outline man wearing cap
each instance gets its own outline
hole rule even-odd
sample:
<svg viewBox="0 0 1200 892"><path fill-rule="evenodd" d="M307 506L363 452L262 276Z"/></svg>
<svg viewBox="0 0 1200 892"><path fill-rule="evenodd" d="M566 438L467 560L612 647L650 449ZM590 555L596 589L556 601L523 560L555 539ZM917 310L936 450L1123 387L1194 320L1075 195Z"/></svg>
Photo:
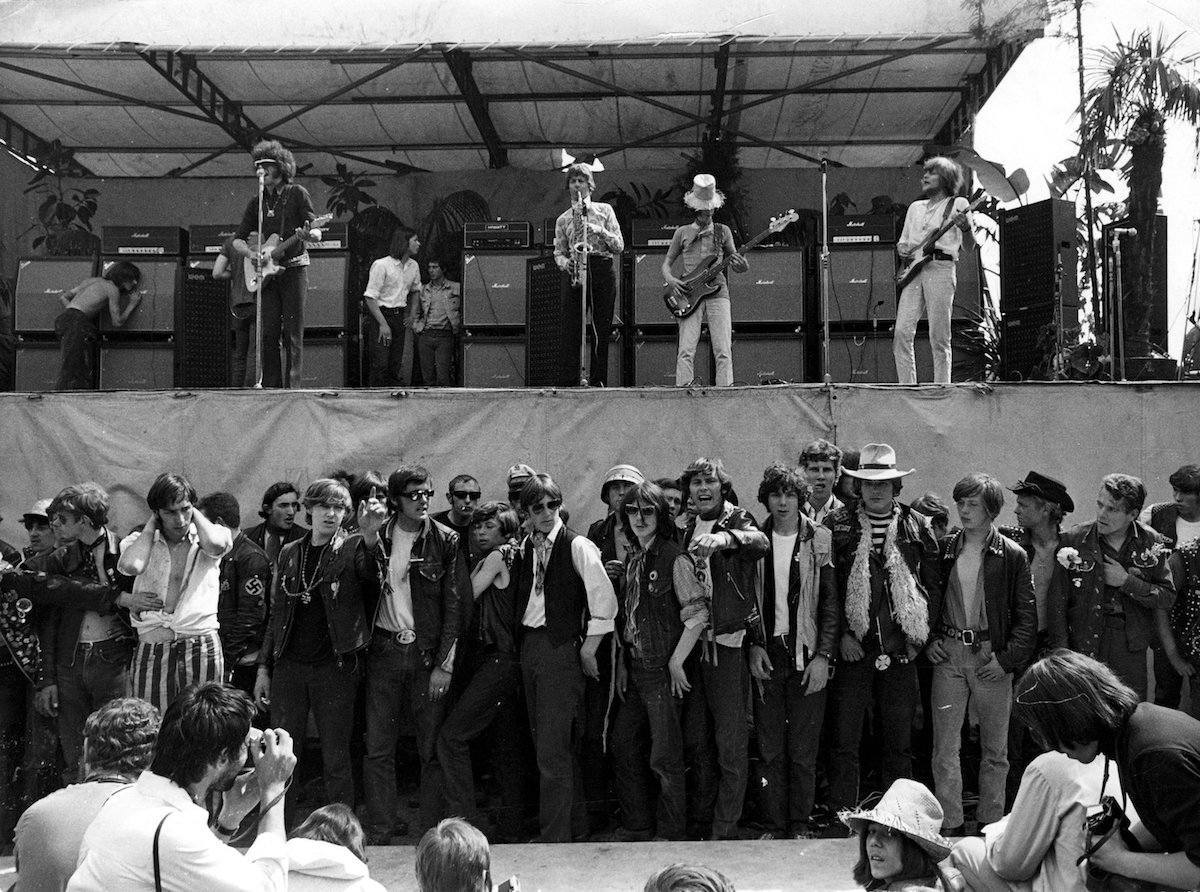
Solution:
<svg viewBox="0 0 1200 892"><path fill-rule="evenodd" d="M603 387L607 379L608 355L616 293L616 258L624 250L624 241L616 215L611 205L591 200L590 196L595 187L592 165L577 162L567 168L567 184L573 204L582 203L581 219L585 232L582 238L574 230L574 207L566 209L556 220L554 250L555 262L563 272L570 272L582 252L586 251L588 300L594 334L591 350L589 383ZM572 289L574 300L579 301L578 287Z"/></svg>
<svg viewBox="0 0 1200 892"><path fill-rule="evenodd" d="M695 212L695 222L677 228L662 264L663 281L676 290L676 301L688 299L679 291L683 277L695 270L710 257L731 258L730 266L737 272L746 272L749 263L737 252L730 227L713 221L713 212L724 205L725 197L716 187L716 180L711 174L699 174L694 177L692 189L683 197L684 204ZM704 301L704 305L679 321L679 339L676 374L676 386L689 386L694 378L694 358L701 331L702 322L707 319L716 365L716 385L729 387L733 381L732 350L732 320L729 290L723 274L718 276L719 290ZM677 271L674 266L682 258Z"/></svg>
<svg viewBox="0 0 1200 892"><path fill-rule="evenodd" d="M581 764L585 794L588 799L593 825L602 824L607 816L598 813L612 798L606 791L607 768L605 757L605 732L611 721L610 717L613 659L613 636L605 635L597 652L597 659L600 675L599 679L585 678ZM645 481L641 472L632 464L617 464L606 473L601 489L601 497L608 509L606 517L591 523L586 537L598 547L607 573L615 588L621 586L625 573L625 559L630 546L618 511L624 495Z"/></svg>
<svg viewBox="0 0 1200 892"><path fill-rule="evenodd" d="M52 499L43 499L37 501L22 517L22 524L26 529L30 544L21 550L21 564L23 565L32 560L47 555L52 552L55 546L55 540L48 513Z"/></svg>
<svg viewBox="0 0 1200 892"><path fill-rule="evenodd" d="M279 236L279 243L269 253L271 259L282 266L282 270L262 282L261 329L262 381L265 387L299 387L302 368L305 296L307 288L307 269L310 263L305 243L321 241L321 231L310 226L316 216L309 193L304 186L294 183L296 165L292 153L275 140L263 140L252 149L253 164L263 183L261 209L258 194L248 203L233 242L233 249L244 258L255 259L260 255L246 241L251 232L257 231L260 212L262 217L261 241L265 241L273 235ZM287 370L281 369L280 344L287 358Z"/></svg>
<svg viewBox="0 0 1200 892"><path fill-rule="evenodd" d="M864 717L874 701L879 717L881 739L889 741L882 758L882 781L885 785L912 774L911 732L918 694L915 657L927 643L933 622L941 615L941 572L938 546L927 518L897 500L902 478L913 472L897 470L895 452L890 445L870 443L862 448L857 469L844 468L844 474L861 481L861 502L841 507L826 519L832 531L834 561L839 589L845 608L838 669L829 699L834 747L829 771L831 800L835 809L852 807L859 799L859 749Z"/></svg>
<svg viewBox="0 0 1200 892"><path fill-rule="evenodd" d="M1103 477L1097 498L1096 520L1076 526L1062 536L1048 600L1049 639L1051 647L1068 647L1105 663L1144 700L1148 689L1146 652L1155 637L1154 610L1169 610L1175 601L1175 590L1167 560L1172 548L1160 534L1137 520L1147 494L1140 478L1118 473Z"/></svg>
<svg viewBox="0 0 1200 892"><path fill-rule="evenodd" d="M1041 655L1049 649L1047 623L1048 595L1056 564L1055 557L1061 543L1063 517L1073 511L1075 506L1065 486L1061 481L1036 471L1029 471L1023 480L1009 489L1016 494L1015 515L1019 526L1000 528L1001 532L1022 547L1027 555L1031 572L1036 612L1037 632L1033 656ZM1007 799L1009 803L1014 801L1026 767L1045 750L1034 739L1026 726L1016 721L1009 721Z"/></svg>
<svg viewBox="0 0 1200 892"><path fill-rule="evenodd" d="M535 476L535 471L527 464L517 463L510 467L506 478L507 496L509 504L518 515L523 531L527 531L528 512L522 507L521 498L521 493L526 483Z"/></svg>
<svg viewBox="0 0 1200 892"><path fill-rule="evenodd" d="M1175 573L1175 580L1179 595L1171 611L1156 611L1157 640L1154 649L1155 704L1178 709L1180 703L1184 676L1195 679L1197 666L1187 654L1194 649L1200 649L1200 643L1188 641L1188 629L1200 623L1200 602L1182 586L1183 574ZM1175 471L1167 478L1173 494L1172 501L1152 504L1143 511L1140 520L1148 524L1167 540L1177 551L1200 537L1200 465L1186 464ZM1200 710L1200 691L1194 681L1189 683L1190 699L1194 715ZM1185 561L1181 557L1176 563L1183 569Z"/></svg>

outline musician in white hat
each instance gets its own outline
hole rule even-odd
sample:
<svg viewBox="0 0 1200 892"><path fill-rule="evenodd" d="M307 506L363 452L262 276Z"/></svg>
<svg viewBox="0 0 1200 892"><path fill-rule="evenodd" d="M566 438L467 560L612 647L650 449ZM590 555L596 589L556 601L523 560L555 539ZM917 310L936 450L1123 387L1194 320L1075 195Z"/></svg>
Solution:
<svg viewBox="0 0 1200 892"><path fill-rule="evenodd" d="M664 281L674 289L677 300L694 302L700 295L687 296L682 293L683 277L695 270L711 257L730 258L730 267L739 273L748 270L748 262L737 251L730 227L713 221L713 212L725 204L725 196L716 187L716 180L711 174L699 174L694 177L692 189L683 196L684 204L696 213L695 222L677 228L662 266ZM727 283L722 273L717 278L719 289L702 300L702 304L679 321L679 339L676 373L676 386L691 385L694 375L694 358L703 320L707 319L716 365L716 385L729 386L733 383L731 302Z"/></svg>

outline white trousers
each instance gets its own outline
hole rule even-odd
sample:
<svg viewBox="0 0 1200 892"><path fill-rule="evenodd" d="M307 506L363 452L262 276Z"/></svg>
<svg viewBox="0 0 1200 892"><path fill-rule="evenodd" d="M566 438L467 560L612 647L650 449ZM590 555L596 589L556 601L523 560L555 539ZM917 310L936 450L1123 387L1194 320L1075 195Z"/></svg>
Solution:
<svg viewBox="0 0 1200 892"><path fill-rule="evenodd" d="M917 325L922 315L928 313L935 385L951 383L952 350L951 345L951 321L956 285L956 265L954 261L931 259L902 291L897 311L893 347L898 383L903 384L917 384L914 342Z"/></svg>
<svg viewBox="0 0 1200 892"><path fill-rule="evenodd" d="M731 347L732 329L731 305L728 292L723 289L718 295L705 300L699 308L689 316L679 321L679 338L676 373L676 386L687 386L693 381L695 351L700 339L702 320L707 319L715 360L716 386L731 386L733 381L733 371Z"/></svg>

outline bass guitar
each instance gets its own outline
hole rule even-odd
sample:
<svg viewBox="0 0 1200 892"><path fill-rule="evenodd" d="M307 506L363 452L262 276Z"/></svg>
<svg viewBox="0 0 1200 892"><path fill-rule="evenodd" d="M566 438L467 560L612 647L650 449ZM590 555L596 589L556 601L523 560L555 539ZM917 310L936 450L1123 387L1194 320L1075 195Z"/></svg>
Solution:
<svg viewBox="0 0 1200 892"><path fill-rule="evenodd" d="M260 242L258 234L252 234L246 241L248 246L255 256L244 258L244 272L245 284L248 291L254 292L258 289L260 280L265 283L268 279L282 271L284 267L271 258L270 254L280 243L280 235L272 234L265 242ZM326 214L316 218L307 225L307 229L321 228L333 220L334 214ZM282 249L285 254L302 237L295 233L282 242Z"/></svg>
<svg viewBox="0 0 1200 892"><path fill-rule="evenodd" d="M965 211L949 215L940 227L926 238L896 274L897 287L901 290L915 278L922 268L934 258L936 242L952 228L957 225L964 216L984 202L988 194L981 190L976 196Z"/></svg>
<svg viewBox="0 0 1200 892"><path fill-rule="evenodd" d="M721 285L717 278L728 268L732 255L721 260L716 256L707 258L681 278L681 284L677 287L664 285L663 299L670 313L678 319L688 318L708 298L719 292ZM737 249L737 254L742 254L756 247L770 235L781 231L788 225L798 219L798 214L792 209L785 214L772 220L768 228Z"/></svg>

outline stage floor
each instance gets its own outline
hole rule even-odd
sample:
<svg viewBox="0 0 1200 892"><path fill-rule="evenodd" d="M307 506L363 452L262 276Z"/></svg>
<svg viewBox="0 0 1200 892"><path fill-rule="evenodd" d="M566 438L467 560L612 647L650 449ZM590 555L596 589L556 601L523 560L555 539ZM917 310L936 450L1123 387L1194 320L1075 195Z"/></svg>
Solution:
<svg viewBox="0 0 1200 892"><path fill-rule="evenodd" d="M677 862L703 864L719 870L742 892L848 892L857 888L849 875L857 854L856 840L837 840L623 843L583 843L552 845L501 845L492 847L492 876L496 885L515 874L520 880L522 892L641 892L647 877L656 869ZM415 890L414 847L394 846L368 848L371 876L390 890ZM0 888L11 889L14 879L12 858L0 859Z"/></svg>

